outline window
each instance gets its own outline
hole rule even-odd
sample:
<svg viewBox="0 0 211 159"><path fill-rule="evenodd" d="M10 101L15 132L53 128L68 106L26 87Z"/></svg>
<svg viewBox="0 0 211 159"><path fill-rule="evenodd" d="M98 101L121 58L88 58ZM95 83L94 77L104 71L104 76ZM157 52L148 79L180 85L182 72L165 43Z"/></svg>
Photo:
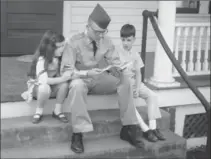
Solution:
<svg viewBox="0 0 211 159"><path fill-rule="evenodd" d="M179 13L184 14L198 14L199 12L200 2L195 0L185 0L183 1L177 1L177 4L176 13L181 14Z"/></svg>

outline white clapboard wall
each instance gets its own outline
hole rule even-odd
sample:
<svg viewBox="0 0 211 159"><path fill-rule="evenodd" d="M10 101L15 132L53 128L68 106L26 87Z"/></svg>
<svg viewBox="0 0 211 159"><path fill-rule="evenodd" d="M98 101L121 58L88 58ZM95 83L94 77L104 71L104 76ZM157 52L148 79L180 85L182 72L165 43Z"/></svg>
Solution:
<svg viewBox="0 0 211 159"><path fill-rule="evenodd" d="M70 15L69 19L71 20L70 25L69 32L68 30L70 36L84 30L89 14L90 14L97 3L104 7L104 8L110 16L111 18L111 22L108 29L109 30L108 35L112 38L113 42L116 46L120 44L120 29L124 24L128 23L133 24L136 28L137 32L136 35L137 41L136 39L135 45L136 49L140 50L141 52L141 46L143 18L142 13L145 9L152 11L156 11L158 6L158 2L156 1L71 1L70 10ZM156 37L154 32L150 23L148 25L147 52L153 52L155 51L156 43Z"/></svg>

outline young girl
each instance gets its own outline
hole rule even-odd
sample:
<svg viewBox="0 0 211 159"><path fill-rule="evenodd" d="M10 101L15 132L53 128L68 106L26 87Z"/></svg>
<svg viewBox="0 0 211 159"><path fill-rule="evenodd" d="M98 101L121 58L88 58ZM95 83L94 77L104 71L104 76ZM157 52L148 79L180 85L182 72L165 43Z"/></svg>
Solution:
<svg viewBox="0 0 211 159"><path fill-rule="evenodd" d="M35 96L37 100L37 106L35 114L34 114L32 122L34 123L38 123L42 120L43 114L43 109L46 102L50 97L56 97L56 101L55 108L52 114L53 117L65 123L69 121L65 116L61 109L68 92L68 82L71 78L71 76L67 74L60 76L60 66L61 58L65 45L65 40L63 36L57 34L52 31L46 31L42 38L38 47L35 53L30 70L28 76L35 80L34 85L31 85L33 90L33 96Z"/></svg>

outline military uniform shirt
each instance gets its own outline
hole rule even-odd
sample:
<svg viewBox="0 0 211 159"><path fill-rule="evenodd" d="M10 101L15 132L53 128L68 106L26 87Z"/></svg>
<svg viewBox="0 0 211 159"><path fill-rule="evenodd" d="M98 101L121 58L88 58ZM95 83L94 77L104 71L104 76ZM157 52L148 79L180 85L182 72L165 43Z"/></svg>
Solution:
<svg viewBox="0 0 211 159"><path fill-rule="evenodd" d="M86 34L87 33L79 33L72 37L69 41L65 48L62 59L61 66L61 72L70 71L72 74L74 70L78 70L80 75L86 75L87 71L93 68L100 68L102 62L104 58L106 62L108 64L120 65L121 63L117 52L115 52L114 46L112 42L109 37L106 36L102 39L101 44L97 43L97 51L95 56L94 57L93 47L91 41Z"/></svg>

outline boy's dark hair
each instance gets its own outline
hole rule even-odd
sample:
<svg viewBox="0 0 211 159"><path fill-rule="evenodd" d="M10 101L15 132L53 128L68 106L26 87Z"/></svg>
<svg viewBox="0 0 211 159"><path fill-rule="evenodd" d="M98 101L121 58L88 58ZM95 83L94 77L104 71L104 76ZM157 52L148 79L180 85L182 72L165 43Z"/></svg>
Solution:
<svg viewBox="0 0 211 159"><path fill-rule="evenodd" d="M126 25L123 25L120 31L120 37L125 38L132 36L134 36L135 38L136 31L135 27L133 25L129 24L124 24Z"/></svg>

